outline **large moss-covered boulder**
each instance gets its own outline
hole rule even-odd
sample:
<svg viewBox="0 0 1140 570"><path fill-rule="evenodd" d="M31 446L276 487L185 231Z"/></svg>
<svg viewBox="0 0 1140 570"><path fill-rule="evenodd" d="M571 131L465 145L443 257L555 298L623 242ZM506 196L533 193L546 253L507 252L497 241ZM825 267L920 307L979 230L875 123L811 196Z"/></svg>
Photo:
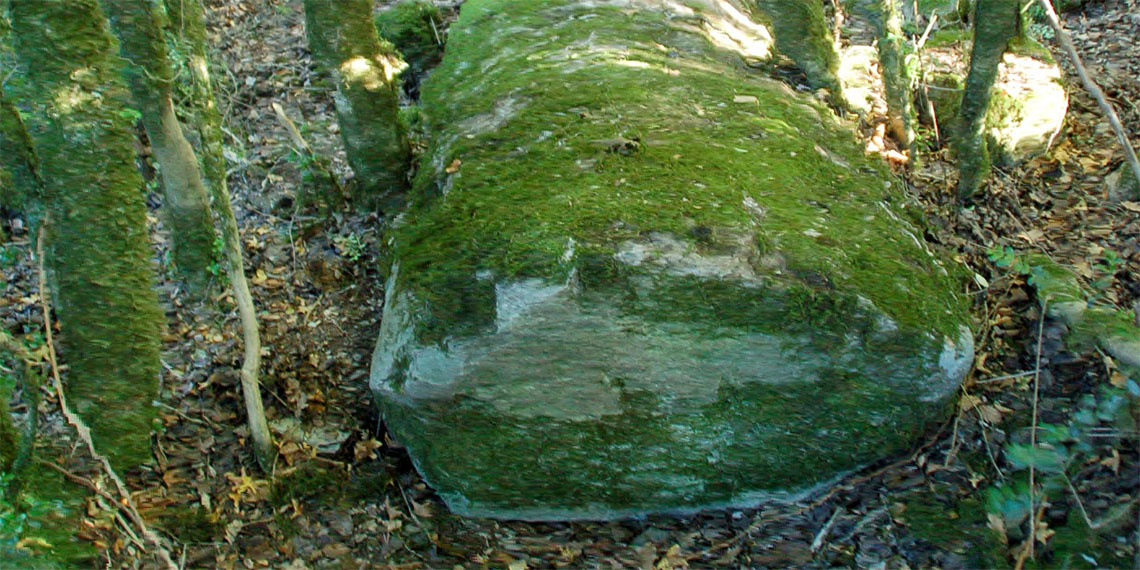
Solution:
<svg viewBox="0 0 1140 570"><path fill-rule="evenodd" d="M454 512L467 515L532 519L604 518L749 503L803 492L876 459L908 448L931 422L939 421L972 359L972 346L956 284L904 217L904 200L891 176L862 155L848 129L814 99L744 69L742 54L763 52L765 44L728 1L574 0L522 3L505 0L468 0L450 32L448 54L423 88L424 109L436 137L420 171L413 204L391 233L393 259L371 381L386 423Z"/></svg>

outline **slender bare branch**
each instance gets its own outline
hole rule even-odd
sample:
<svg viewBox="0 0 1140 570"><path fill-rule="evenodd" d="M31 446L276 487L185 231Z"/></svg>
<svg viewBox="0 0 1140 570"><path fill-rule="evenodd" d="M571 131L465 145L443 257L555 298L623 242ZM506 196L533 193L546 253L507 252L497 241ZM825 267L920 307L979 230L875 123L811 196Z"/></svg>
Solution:
<svg viewBox="0 0 1140 570"><path fill-rule="evenodd" d="M1129 164L1136 179L1140 183L1140 161L1127 135L1113 106L1108 100L1105 94L1089 75L1068 33L1061 24L1059 17L1050 0L1038 0L1044 11L1058 41L1072 61L1077 73L1085 88L1094 98L1101 109L1106 115L1125 153L1126 160Z"/></svg>

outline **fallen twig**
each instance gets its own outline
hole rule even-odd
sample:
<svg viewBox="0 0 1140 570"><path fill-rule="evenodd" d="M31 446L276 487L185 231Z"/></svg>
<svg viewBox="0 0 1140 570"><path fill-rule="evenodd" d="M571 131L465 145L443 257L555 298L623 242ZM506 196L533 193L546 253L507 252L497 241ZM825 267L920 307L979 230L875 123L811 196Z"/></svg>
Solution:
<svg viewBox="0 0 1140 570"><path fill-rule="evenodd" d="M822 547L827 537L839 516L845 510L841 507L838 507L814 538L810 548L813 553L818 552Z"/></svg>
<svg viewBox="0 0 1140 570"><path fill-rule="evenodd" d="M1032 449L1036 449L1038 422L1038 414L1040 375L1044 328L1048 303L1048 297L1042 299L1035 356L1033 383L1032 412L1030 439L1030 445ZM1031 462L1029 466L1029 512L1034 514L1035 480L1035 465ZM1027 557L1033 558L1036 536L1036 521L1031 519L1028 538ZM1019 559L1019 567L1025 560Z"/></svg>
<svg viewBox="0 0 1140 570"><path fill-rule="evenodd" d="M978 380L974 381L974 384L985 384L999 382L1014 379L1030 376L1034 376L1038 371L1027 371L1025 372L1015 373L982 380Z"/></svg>
<svg viewBox="0 0 1140 570"><path fill-rule="evenodd" d="M271 106L278 121L286 130L291 140L293 149L297 154L306 157L311 168L319 171L337 191L342 200L347 200L347 192L339 182L335 174L322 163L296 126L279 103L273 102Z"/></svg>
<svg viewBox="0 0 1140 570"><path fill-rule="evenodd" d="M1071 59L1082 83L1097 102L1102 111L1106 114L1113 129L1125 153L1126 160L1130 165L1136 180L1140 183L1140 161L1125 131L1115 110L1101 89L1090 77L1068 33L1063 27L1057 14L1050 0L1038 0L1044 11L1058 41Z"/></svg>

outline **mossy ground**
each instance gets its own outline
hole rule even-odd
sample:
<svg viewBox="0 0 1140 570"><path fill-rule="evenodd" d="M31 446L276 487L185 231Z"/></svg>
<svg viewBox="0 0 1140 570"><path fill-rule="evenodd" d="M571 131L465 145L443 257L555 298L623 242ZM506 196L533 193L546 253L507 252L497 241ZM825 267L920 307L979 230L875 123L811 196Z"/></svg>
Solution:
<svg viewBox="0 0 1140 570"><path fill-rule="evenodd" d="M961 556L969 567L984 568L1008 568L1004 553L1005 548L997 534L987 527L985 506L978 497L968 497L955 501L942 500L935 492L921 490L904 497L896 506L895 518L907 526L917 537L930 543L938 549L952 552Z"/></svg>

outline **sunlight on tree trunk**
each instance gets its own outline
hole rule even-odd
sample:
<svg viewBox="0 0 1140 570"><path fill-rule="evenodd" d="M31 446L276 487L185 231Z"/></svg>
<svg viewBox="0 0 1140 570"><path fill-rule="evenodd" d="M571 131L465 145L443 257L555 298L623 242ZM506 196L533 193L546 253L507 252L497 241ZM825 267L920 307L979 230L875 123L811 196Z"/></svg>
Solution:
<svg viewBox="0 0 1140 570"><path fill-rule="evenodd" d="M192 292L202 293L208 282L215 233L209 210L208 196L203 185L194 153L184 136L173 107L171 87L174 75L168 57L162 30L165 20L162 6L151 0L100 0L110 18L111 26L121 42L121 54L126 61L124 70L134 101L140 108L143 123L161 171L165 194L164 210L171 229L176 273L189 287Z"/></svg>
<svg viewBox="0 0 1140 570"><path fill-rule="evenodd" d="M360 206L390 209L402 205L410 158L410 146L405 129L399 117L396 76L404 65L392 45L381 41L372 22L372 2L368 0L305 0L306 25L310 48L315 62L332 77L336 87L335 102L342 139L357 182L356 200Z"/></svg>
<svg viewBox="0 0 1140 570"><path fill-rule="evenodd" d="M888 111L888 129L892 136L913 159L913 151L915 115L912 102L911 78L906 66L906 38L901 28L901 18L897 0L878 0L878 50L880 58L880 66Z"/></svg>
<svg viewBox="0 0 1140 570"><path fill-rule="evenodd" d="M1016 37L1019 31L1019 0L976 0L974 16L974 39L966 83L957 119L957 139L955 147L960 173L958 188L959 198L964 200L969 198L977 192L982 181L989 174L991 163L985 132L987 111L990 103L993 85L997 77L999 65L1010 41Z"/></svg>
<svg viewBox="0 0 1140 570"><path fill-rule="evenodd" d="M10 6L15 52L26 73L26 86L17 93L28 112L25 119L40 165L51 226L43 229L48 239L47 257L58 292L57 310L63 330L61 344L70 368L68 389L79 413L90 426L97 442L119 469L139 464L150 458L149 434L160 371L159 355L162 319L154 289L155 277L139 175L136 171L127 94L120 79L114 41L95 0L14 0Z"/></svg>
<svg viewBox="0 0 1140 570"><path fill-rule="evenodd" d="M200 0L165 0L174 33L181 39L187 50L192 83L190 98L202 146L202 164L222 230L227 274L230 279L241 322L244 350L241 378L249 428L259 466L266 472L272 471L275 448L267 423L260 393L259 376L261 353L261 345L254 304L244 272L242 247L227 185L221 115L217 108L210 77L205 29L204 15Z"/></svg>

